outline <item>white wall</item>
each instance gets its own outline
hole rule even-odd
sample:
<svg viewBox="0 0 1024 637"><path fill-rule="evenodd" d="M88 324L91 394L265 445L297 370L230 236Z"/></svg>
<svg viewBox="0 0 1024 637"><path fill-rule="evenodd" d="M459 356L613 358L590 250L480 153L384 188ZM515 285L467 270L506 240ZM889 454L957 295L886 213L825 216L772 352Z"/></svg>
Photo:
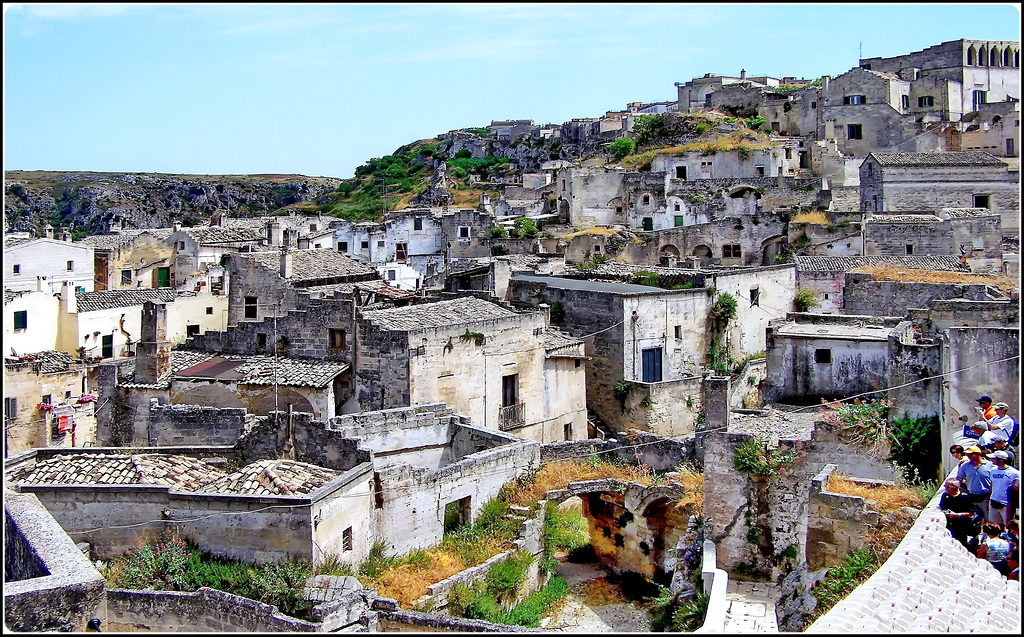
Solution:
<svg viewBox="0 0 1024 637"><path fill-rule="evenodd" d="M16 290L35 290L37 286L37 276L45 276L47 288L51 293L60 293L63 281L70 281L87 292L94 290L94 248L63 241L41 238L4 249L3 281L5 289ZM67 269L67 261L72 261L72 270ZM19 266L19 274L14 274L14 266Z"/></svg>
<svg viewBox="0 0 1024 637"><path fill-rule="evenodd" d="M39 292L32 291L19 294L4 306L3 330L3 355L10 355L12 349L21 355L48 350L56 349L58 342L58 320L59 298L47 291ZM26 329L14 331L14 314L21 311L27 312Z"/></svg>

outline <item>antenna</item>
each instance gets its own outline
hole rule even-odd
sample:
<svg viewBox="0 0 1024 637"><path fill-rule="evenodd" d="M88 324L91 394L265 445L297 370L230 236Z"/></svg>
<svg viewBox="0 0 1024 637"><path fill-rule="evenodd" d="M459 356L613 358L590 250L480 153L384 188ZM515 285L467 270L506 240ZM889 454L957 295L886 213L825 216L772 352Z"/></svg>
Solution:
<svg viewBox="0 0 1024 637"><path fill-rule="evenodd" d="M860 41L859 44L859 48L858 60L859 62L862 58L863 60L862 45L862 41Z"/></svg>

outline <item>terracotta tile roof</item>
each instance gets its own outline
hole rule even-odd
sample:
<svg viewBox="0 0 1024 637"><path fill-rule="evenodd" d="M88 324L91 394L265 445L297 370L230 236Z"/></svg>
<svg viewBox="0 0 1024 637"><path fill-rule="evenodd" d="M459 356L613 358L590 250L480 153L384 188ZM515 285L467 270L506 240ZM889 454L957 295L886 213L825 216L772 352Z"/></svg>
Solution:
<svg viewBox="0 0 1024 637"><path fill-rule="evenodd" d="M405 307L362 312L362 318L380 329L390 331L413 331L423 329L461 325L475 322L516 316L515 312L490 302L474 297L466 297Z"/></svg>
<svg viewBox="0 0 1024 637"><path fill-rule="evenodd" d="M292 260L291 269L292 274L287 280L293 283L346 277L364 277L371 275L376 278L377 274L374 268L351 259L331 249L310 249L306 250L293 250L289 252ZM249 253L240 253L236 256L249 260L275 272L280 272L281 252L275 250Z"/></svg>
<svg viewBox="0 0 1024 637"><path fill-rule="evenodd" d="M222 471L201 460L183 456L159 454L116 455L96 454L59 455L7 476L12 482L35 484L135 484L170 485L179 491L196 491L207 483L224 475Z"/></svg>
<svg viewBox="0 0 1024 637"><path fill-rule="evenodd" d="M77 309L79 313L117 308L123 308L142 305L149 300L157 300L167 302L172 302L180 296L196 296L196 291L179 291L169 288L139 288L135 289L104 290L89 292L76 292Z"/></svg>
<svg viewBox="0 0 1024 637"><path fill-rule="evenodd" d="M549 327L544 334L543 345L547 353L547 357L567 357L580 358L584 357L584 353L583 349L584 341L580 339L567 334L556 328Z"/></svg>
<svg viewBox="0 0 1024 637"><path fill-rule="evenodd" d="M894 256L873 255L869 256L795 256L798 272L846 272L863 267L879 265L891 265L911 269L921 269L958 272L970 272L969 267L965 266L958 257L950 256Z"/></svg>
<svg viewBox="0 0 1024 637"><path fill-rule="evenodd" d="M281 459L260 461L247 465L238 471L208 482L201 488L203 492L255 495L307 495L339 476L341 472L306 463Z"/></svg>
<svg viewBox="0 0 1024 637"><path fill-rule="evenodd" d="M156 228L154 229L134 229L124 230L119 233L102 235L93 235L85 237L75 243L80 245L92 247L99 250L112 250L120 248L134 241L141 235L147 233L158 239L166 240L174 230L170 228Z"/></svg>
<svg viewBox="0 0 1024 637"><path fill-rule="evenodd" d="M258 385L274 385L275 360L273 356L250 356L220 355L184 350L171 350L171 372L162 376L155 384L135 383L135 368L122 367L118 385L127 388L149 388L168 389L173 378L216 378L235 381L241 384ZM277 357L277 385L302 386L325 388L336 377L350 367L347 363L331 361ZM198 369L191 369L206 363L210 364Z"/></svg>
<svg viewBox="0 0 1024 637"><path fill-rule="evenodd" d="M987 152L975 151L955 152L909 153L869 153L881 166L931 167L958 166L994 166L1005 167L1006 164Z"/></svg>
<svg viewBox="0 0 1024 637"><path fill-rule="evenodd" d="M59 373L82 369L83 363L66 352L51 350L45 350L40 352L30 353L23 353L19 356L32 356L34 361L19 362L17 358L5 358L5 367L14 368L20 366L34 366L38 363L41 373Z"/></svg>

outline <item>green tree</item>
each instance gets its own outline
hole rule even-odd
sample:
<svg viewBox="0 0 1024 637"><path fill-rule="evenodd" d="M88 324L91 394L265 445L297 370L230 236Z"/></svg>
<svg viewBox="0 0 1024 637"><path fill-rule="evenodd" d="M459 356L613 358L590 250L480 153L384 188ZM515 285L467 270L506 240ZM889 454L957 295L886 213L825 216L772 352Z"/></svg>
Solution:
<svg viewBox="0 0 1024 637"><path fill-rule="evenodd" d="M633 153L635 149L635 142L631 139L627 137L623 137L616 140L609 145L609 150L616 161L621 159L626 156Z"/></svg>
<svg viewBox="0 0 1024 637"><path fill-rule="evenodd" d="M653 115L639 115L634 122L633 131L636 136L637 145L642 145L655 139L664 133L664 120L661 114L655 114Z"/></svg>

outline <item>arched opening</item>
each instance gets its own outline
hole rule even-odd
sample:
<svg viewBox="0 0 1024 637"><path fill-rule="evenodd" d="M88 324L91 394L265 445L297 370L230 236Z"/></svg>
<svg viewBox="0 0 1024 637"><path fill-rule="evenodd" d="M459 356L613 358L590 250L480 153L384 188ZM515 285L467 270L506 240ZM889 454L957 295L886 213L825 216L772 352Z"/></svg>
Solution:
<svg viewBox="0 0 1024 637"><path fill-rule="evenodd" d="M172 391L168 402L172 404L180 404L203 405L221 408L245 408L246 406L235 392L229 390L222 383L209 384L189 387L180 393Z"/></svg>
<svg viewBox="0 0 1024 637"><path fill-rule="evenodd" d="M680 258L680 253L677 247L670 244L662 247L660 251L660 264L665 267L675 267Z"/></svg>
<svg viewBox="0 0 1024 637"><path fill-rule="evenodd" d="M989 58L989 66L997 66L1000 59L999 52L997 47L993 47L990 51Z"/></svg>
<svg viewBox="0 0 1024 637"><path fill-rule="evenodd" d="M979 66L983 66L987 65L988 61L988 50L986 46L982 46L979 51L978 64Z"/></svg>
<svg viewBox="0 0 1024 637"><path fill-rule="evenodd" d="M753 193L754 199L761 199L761 195L756 189L749 185L740 185L729 190L729 198L737 199L745 197Z"/></svg>
<svg viewBox="0 0 1024 637"><path fill-rule="evenodd" d="M1006 67L1010 66L1011 52L1010 48L1003 49L1002 60L1002 66Z"/></svg>
<svg viewBox="0 0 1024 637"><path fill-rule="evenodd" d="M1019 68L1020 64L1019 63L1019 50L1014 51L1014 67L1015 67Z"/></svg>
<svg viewBox="0 0 1024 637"><path fill-rule="evenodd" d="M762 266L775 265L781 257L783 249L783 237L779 235L766 239L762 244Z"/></svg>
<svg viewBox="0 0 1024 637"><path fill-rule="evenodd" d="M710 258L712 254L711 247L702 244L695 247L692 252L692 256L703 258Z"/></svg>
<svg viewBox="0 0 1024 637"><path fill-rule="evenodd" d="M569 204L567 200L561 197L558 201L558 212L560 219L561 223L569 223Z"/></svg>
<svg viewBox="0 0 1024 637"><path fill-rule="evenodd" d="M278 410L283 411L287 411L290 403L293 411L311 413L316 417L317 413L307 398L291 387L279 387L275 401L275 393L271 387L267 394L260 400L255 411L257 415L266 415L270 412L275 410L275 405Z"/></svg>
<svg viewBox="0 0 1024 637"><path fill-rule="evenodd" d="M976 55L976 49L972 46L967 49L967 60L966 65L971 66L975 65Z"/></svg>

